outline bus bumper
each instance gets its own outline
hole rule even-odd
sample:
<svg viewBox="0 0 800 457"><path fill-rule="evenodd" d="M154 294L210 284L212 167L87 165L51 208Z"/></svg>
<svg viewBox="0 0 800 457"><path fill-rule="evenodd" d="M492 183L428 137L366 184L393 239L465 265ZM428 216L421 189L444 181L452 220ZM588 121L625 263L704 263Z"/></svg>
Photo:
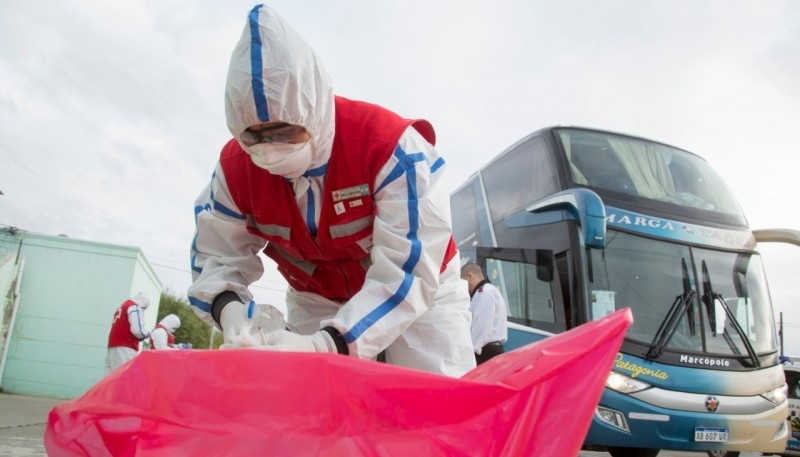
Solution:
<svg viewBox="0 0 800 457"><path fill-rule="evenodd" d="M788 409L786 403L758 414L742 415L723 415L711 413L700 413L667 409L648 404L612 390L605 389L585 441L585 445L598 446L613 446L700 451L718 450L764 452L781 452L785 449L789 430L786 419L788 414ZM695 427L728 429L728 437L726 442L695 442ZM613 425L600 417L609 417L616 418Z"/></svg>

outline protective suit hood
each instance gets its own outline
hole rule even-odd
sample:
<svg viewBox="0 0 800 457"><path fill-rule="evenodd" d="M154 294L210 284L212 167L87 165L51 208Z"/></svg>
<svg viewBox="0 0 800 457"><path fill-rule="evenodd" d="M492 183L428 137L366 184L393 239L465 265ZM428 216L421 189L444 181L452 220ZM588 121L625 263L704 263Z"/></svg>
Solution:
<svg viewBox="0 0 800 457"><path fill-rule="evenodd" d="M140 292L135 295L129 298L133 301L143 309L145 309L149 306L150 302L149 298L144 294L144 293Z"/></svg>
<svg viewBox="0 0 800 457"><path fill-rule="evenodd" d="M246 128L260 123L280 121L303 126L308 131L313 152L311 168L315 168L327 162L332 147L334 132L334 96L331 81L314 51L298 33L269 7L257 4L249 13L247 23L231 57L226 85L225 98L226 117L229 130L244 149L240 136Z"/></svg>
<svg viewBox="0 0 800 457"><path fill-rule="evenodd" d="M180 319L177 315L169 314L162 319L159 324L165 327L170 333L174 333L180 326Z"/></svg>

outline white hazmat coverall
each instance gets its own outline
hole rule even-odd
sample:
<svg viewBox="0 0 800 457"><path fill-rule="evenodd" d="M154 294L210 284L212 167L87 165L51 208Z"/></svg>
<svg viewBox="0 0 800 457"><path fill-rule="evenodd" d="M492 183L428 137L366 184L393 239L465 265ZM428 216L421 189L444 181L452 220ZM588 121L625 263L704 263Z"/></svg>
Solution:
<svg viewBox="0 0 800 457"><path fill-rule="evenodd" d="M151 333L152 348L158 350L167 350L180 349L177 347L169 344L169 338L180 326L180 319L177 315L169 314L163 318Z"/></svg>
<svg viewBox="0 0 800 457"><path fill-rule="evenodd" d="M138 354L139 342L151 336L144 328L144 310L148 308L150 302L148 297L140 292L126 300L115 312L109 337L109 342L105 364L105 370L107 374L132 359Z"/></svg>
<svg viewBox="0 0 800 457"><path fill-rule="evenodd" d="M372 236L363 247L370 255L363 288L343 304L314 293L294 290L290 285L287 295L288 323L307 336L328 325L344 335L360 323L358 337L346 343L349 355L372 360L384 349L388 363L459 377L476 365L470 339L469 295L460 275L460 261L457 254L441 272L444 254L451 236L449 196L441 178L445 168L437 150L410 126L400 137L396 150L382 167L373 184L376 209ZM270 121L281 121L305 127L314 153L306 170L326 170L335 135L347 133L335 131L333 88L315 53L291 27L266 6L255 7L231 59L226 90L226 108L229 130L249 154L253 155L239 137L246 128L266 121L259 113L253 86L263 91ZM209 323L215 323L210 313L214 299L224 292L234 292L245 305L253 299L248 286L263 275L263 266L257 253L267 245L264 239L246 230L246 217L231 197L223 168L218 164L209 183L195 202L196 228L191 260L194 282L187 292L195 313ZM318 226L326 173L317 173L291 180L299 209L310 230ZM399 161L414 157L413 168L396 177ZM261 52L254 59L254 34ZM264 67L254 70L255 59ZM392 302L391 310L380 305Z"/></svg>

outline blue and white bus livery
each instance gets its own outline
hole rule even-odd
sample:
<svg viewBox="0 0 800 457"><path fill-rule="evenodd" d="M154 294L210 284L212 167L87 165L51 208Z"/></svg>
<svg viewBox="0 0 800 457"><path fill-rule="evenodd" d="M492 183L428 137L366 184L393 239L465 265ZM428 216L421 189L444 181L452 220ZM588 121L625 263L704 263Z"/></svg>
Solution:
<svg viewBox="0 0 800 457"><path fill-rule="evenodd" d="M654 457L662 449L701 451L714 455L736 455L738 451L781 452L788 437L786 387L779 360L775 322L764 270L757 248L760 233L751 231L733 194L705 160L687 151L633 136L585 128L551 127L530 134L484 165L450 196L454 235L464 261L476 261L484 266L491 281L503 292L509 307L509 350L602 317L629 306L635 318L614 365L584 445L589 449L607 449L613 457ZM761 240L800 242L785 231L763 231Z"/></svg>

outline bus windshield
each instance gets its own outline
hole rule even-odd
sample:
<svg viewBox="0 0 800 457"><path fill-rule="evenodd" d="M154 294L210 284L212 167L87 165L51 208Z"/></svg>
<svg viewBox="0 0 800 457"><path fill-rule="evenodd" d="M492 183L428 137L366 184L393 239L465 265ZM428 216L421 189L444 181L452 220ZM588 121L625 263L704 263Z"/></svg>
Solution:
<svg viewBox="0 0 800 457"><path fill-rule="evenodd" d="M720 251L655 240L609 229L606 250L589 250L590 305L589 314L595 320L623 307L630 307L635 320L627 335L628 339L651 347L651 355L657 357L660 352L691 353L711 356L756 358L760 354L777 350L773 317L763 268L758 254ZM661 351L652 351L658 341L662 343Z"/></svg>
<svg viewBox="0 0 800 457"><path fill-rule="evenodd" d="M740 208L729 188L705 160L689 152L655 142L610 133L561 128L557 130L557 136L568 164L570 179L574 185L592 187L603 193L609 191L679 206L685 208L721 214L743 225L745 220Z"/></svg>

